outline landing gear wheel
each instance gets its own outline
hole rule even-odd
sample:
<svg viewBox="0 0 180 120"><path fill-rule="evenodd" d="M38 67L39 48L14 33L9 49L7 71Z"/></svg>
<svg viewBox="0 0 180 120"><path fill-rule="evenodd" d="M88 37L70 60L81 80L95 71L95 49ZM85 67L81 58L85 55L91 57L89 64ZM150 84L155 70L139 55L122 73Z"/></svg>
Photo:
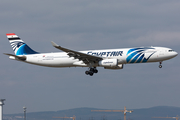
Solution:
<svg viewBox="0 0 180 120"><path fill-rule="evenodd" d="M89 73L89 71L85 71L85 74L88 75Z"/></svg>
<svg viewBox="0 0 180 120"><path fill-rule="evenodd" d="M159 65L159 68L162 68L162 65Z"/></svg>
<svg viewBox="0 0 180 120"><path fill-rule="evenodd" d="M98 73L98 70L96 69L94 69L94 73Z"/></svg>
<svg viewBox="0 0 180 120"><path fill-rule="evenodd" d="M91 76L93 76L93 72L90 71L89 74Z"/></svg>
<svg viewBox="0 0 180 120"><path fill-rule="evenodd" d="M92 68L89 68L89 70L85 71L85 74L88 75L93 76L94 73L98 73L98 69L97 71L96 67Z"/></svg>

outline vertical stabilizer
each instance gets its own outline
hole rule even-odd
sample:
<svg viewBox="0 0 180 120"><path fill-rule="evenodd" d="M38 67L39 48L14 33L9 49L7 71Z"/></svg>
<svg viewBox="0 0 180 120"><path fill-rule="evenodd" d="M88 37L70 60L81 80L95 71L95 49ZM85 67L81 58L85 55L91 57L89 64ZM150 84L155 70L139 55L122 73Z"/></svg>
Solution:
<svg viewBox="0 0 180 120"><path fill-rule="evenodd" d="M15 33L8 33L6 34L8 39L9 39L10 44L12 47L15 54L16 55L23 55L32 54L36 54L37 52L33 50L25 43L24 44L24 40L23 42Z"/></svg>

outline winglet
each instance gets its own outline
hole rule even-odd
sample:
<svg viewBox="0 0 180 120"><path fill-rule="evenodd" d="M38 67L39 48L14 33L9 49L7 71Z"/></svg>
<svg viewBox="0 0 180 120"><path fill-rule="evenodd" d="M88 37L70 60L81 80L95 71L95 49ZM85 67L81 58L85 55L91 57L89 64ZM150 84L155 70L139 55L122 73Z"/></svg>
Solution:
<svg viewBox="0 0 180 120"><path fill-rule="evenodd" d="M60 46L55 43L56 42L51 41L51 42L54 47L58 47Z"/></svg>

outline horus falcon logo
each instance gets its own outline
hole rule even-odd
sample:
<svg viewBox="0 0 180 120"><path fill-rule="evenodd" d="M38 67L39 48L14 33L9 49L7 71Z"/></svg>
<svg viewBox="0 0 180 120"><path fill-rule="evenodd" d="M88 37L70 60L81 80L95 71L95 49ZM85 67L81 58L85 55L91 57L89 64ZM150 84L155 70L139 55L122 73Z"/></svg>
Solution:
<svg viewBox="0 0 180 120"><path fill-rule="evenodd" d="M155 48L149 48L151 47L147 48L135 48L128 50L127 54L127 58L126 59L127 63L144 63L148 61L149 59L156 51L152 50Z"/></svg>
<svg viewBox="0 0 180 120"><path fill-rule="evenodd" d="M17 41L13 41L15 42L11 42L11 47L12 45L13 51L14 51L24 44L25 44L25 43Z"/></svg>

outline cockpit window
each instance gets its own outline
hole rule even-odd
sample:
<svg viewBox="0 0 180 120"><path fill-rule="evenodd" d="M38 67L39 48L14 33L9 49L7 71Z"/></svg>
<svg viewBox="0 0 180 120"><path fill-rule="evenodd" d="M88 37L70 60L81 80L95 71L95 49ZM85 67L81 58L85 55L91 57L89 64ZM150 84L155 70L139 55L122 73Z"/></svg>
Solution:
<svg viewBox="0 0 180 120"><path fill-rule="evenodd" d="M169 52L173 52L175 50L169 50Z"/></svg>

